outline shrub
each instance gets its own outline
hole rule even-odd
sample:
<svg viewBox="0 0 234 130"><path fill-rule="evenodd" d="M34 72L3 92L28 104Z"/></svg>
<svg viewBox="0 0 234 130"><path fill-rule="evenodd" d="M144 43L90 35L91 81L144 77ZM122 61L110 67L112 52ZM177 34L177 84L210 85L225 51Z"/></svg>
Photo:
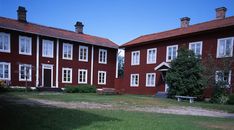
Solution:
<svg viewBox="0 0 234 130"><path fill-rule="evenodd" d="M96 87L92 85L79 85L77 86L65 86L65 90L64 91L68 93L95 93L96 91Z"/></svg>
<svg viewBox="0 0 234 130"><path fill-rule="evenodd" d="M219 82L215 84L213 93L211 99L210 103L211 101L211 103L226 104L228 100L228 95L227 91L225 87L223 87L223 83L221 82Z"/></svg>
<svg viewBox="0 0 234 130"><path fill-rule="evenodd" d="M232 95L229 95L229 99L227 103L231 105L234 105L234 94L230 94Z"/></svg>

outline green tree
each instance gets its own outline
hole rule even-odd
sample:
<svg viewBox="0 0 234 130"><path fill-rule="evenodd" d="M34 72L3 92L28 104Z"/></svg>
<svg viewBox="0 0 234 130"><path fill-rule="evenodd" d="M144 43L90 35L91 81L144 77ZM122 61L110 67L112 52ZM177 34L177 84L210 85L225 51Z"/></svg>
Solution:
<svg viewBox="0 0 234 130"><path fill-rule="evenodd" d="M174 60L171 63L171 67L168 71L166 75L166 81L169 86L168 96L171 97L176 96L174 95L193 96L199 95L201 94L203 90L205 85L205 81L202 74L204 70L200 60L199 56L197 56L191 51L187 49L182 48L178 50L178 57Z"/></svg>

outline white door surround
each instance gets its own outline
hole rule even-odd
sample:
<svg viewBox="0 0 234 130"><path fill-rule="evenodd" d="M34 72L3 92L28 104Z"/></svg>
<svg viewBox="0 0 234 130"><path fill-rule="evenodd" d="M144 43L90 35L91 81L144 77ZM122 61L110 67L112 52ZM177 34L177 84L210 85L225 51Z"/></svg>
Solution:
<svg viewBox="0 0 234 130"><path fill-rule="evenodd" d="M53 65L49 64L42 64L42 87L44 87L44 70L46 69L50 69L51 71L51 88L53 88L57 86L53 86Z"/></svg>

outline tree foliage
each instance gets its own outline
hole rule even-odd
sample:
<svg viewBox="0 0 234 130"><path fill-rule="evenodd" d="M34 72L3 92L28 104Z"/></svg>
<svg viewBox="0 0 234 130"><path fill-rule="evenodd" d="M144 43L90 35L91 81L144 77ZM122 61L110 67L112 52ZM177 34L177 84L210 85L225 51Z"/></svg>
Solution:
<svg viewBox="0 0 234 130"><path fill-rule="evenodd" d="M202 74L204 70L199 57L195 56L195 55L192 51L182 48L178 50L178 57L174 60L171 63L171 67L168 71L166 75L166 81L169 86L168 96L171 97L176 96L174 95L192 96L196 96L201 94L203 90L205 85L205 81L202 75Z"/></svg>

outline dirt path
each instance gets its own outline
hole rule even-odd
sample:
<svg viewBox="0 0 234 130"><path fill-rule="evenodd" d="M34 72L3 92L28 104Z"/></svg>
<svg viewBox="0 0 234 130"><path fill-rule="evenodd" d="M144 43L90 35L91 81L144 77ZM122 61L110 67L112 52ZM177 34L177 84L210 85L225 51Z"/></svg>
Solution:
<svg viewBox="0 0 234 130"><path fill-rule="evenodd" d="M135 111L148 112L163 113L170 114L185 115L202 116L215 117L230 118L234 118L234 114L232 114L220 111L209 110L201 108L191 107L172 107L166 108L153 106L151 107L147 106L143 107L137 106L115 106L111 104L106 104L87 102L66 102L56 101L37 99L16 99L8 97L2 97L1 95L0 99L3 98L8 101L11 102L15 103L28 105L32 106L36 106L53 107L61 108L76 109L95 109L114 110L118 110Z"/></svg>

